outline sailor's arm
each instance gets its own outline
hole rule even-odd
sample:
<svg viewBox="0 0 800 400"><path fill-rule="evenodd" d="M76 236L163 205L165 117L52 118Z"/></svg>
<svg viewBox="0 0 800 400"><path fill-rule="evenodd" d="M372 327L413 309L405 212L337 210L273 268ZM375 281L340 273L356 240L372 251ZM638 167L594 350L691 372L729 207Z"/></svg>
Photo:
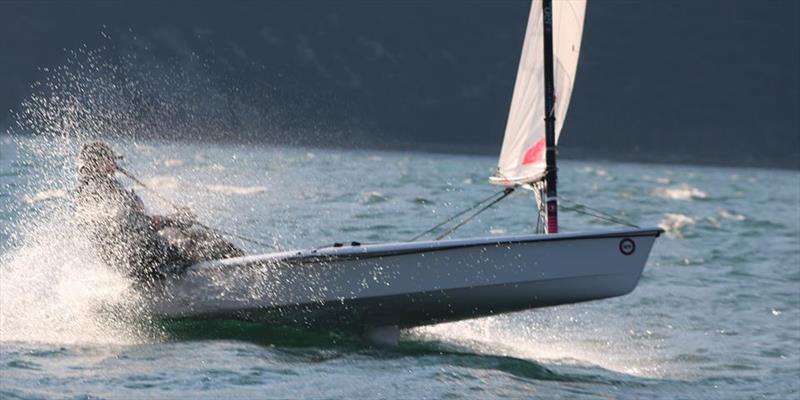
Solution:
<svg viewBox="0 0 800 400"><path fill-rule="evenodd" d="M144 204L140 197L131 189L130 193L133 199L136 212L144 215L149 219L151 227L156 231L167 227L174 227L182 229L191 227L196 220L196 217L192 210L187 207L181 207L174 213L166 215L147 215L145 209Z"/></svg>
<svg viewBox="0 0 800 400"><path fill-rule="evenodd" d="M148 219L150 224L153 229L157 231L165 227L169 226L170 222L168 218L164 216L158 215L147 215L145 208L144 203L140 197L139 197L132 188L129 192L131 197L133 201L134 207L135 212L142 215Z"/></svg>
<svg viewBox="0 0 800 400"><path fill-rule="evenodd" d="M195 214L187 207L181 207L177 212L167 215L154 215L150 216L151 224L156 231L167 227L186 228L191 227L196 220Z"/></svg>

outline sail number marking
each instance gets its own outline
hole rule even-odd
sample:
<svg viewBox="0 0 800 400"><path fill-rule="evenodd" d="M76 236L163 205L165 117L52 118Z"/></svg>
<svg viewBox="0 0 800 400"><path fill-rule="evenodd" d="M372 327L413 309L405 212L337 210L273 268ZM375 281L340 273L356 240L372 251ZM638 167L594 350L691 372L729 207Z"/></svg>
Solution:
<svg viewBox="0 0 800 400"><path fill-rule="evenodd" d="M629 238L625 238L620 241L619 245L619 249L622 254L627 256L631 255L635 252L636 248L636 244L633 240Z"/></svg>

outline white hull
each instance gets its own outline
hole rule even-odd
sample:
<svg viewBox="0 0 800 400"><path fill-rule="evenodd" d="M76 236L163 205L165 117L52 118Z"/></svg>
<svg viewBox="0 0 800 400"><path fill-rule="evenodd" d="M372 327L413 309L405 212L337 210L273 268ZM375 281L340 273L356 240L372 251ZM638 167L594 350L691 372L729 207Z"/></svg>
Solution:
<svg viewBox="0 0 800 400"><path fill-rule="evenodd" d="M280 324L312 326L390 326L409 327L477 317L531 308L559 305L624 295L632 291L638 282L655 238L662 232L657 228L568 234L510 236L473 239L335 247L313 250L275 253L202 263L191 267L179 278L168 280L152 298L152 313L159 318L233 318Z"/></svg>

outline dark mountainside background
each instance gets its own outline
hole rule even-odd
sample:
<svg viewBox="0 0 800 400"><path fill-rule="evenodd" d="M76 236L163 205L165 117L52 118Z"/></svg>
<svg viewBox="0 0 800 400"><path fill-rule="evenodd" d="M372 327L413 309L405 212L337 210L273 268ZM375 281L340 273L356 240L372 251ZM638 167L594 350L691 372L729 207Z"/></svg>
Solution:
<svg viewBox="0 0 800 400"><path fill-rule="evenodd" d="M228 93L225 104L214 104L214 109L231 108L224 113L229 130L207 130L205 139L267 140L320 145L356 145L498 154L510 100L529 6L527 1L415 1L185 2L66 1L60 2L0 1L0 126L10 126L21 102L31 94L30 84L49 75L39 67L63 66L69 49L107 47L116 54L140 54L142 58L201 71ZM578 77L561 145L560 155L570 158L599 158L800 168L800 1L786 0L610 1L589 1ZM269 122L257 130L243 120L254 112L269 116Z"/></svg>

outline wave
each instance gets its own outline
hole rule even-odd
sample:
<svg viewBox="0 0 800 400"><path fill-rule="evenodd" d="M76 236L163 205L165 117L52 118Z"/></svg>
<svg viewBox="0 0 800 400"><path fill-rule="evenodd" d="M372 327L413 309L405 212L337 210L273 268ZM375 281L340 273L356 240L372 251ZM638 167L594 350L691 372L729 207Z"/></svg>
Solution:
<svg viewBox="0 0 800 400"><path fill-rule="evenodd" d="M364 204L372 204L384 202L388 200L386 196L381 193L376 191L372 191L364 194Z"/></svg>
<svg viewBox="0 0 800 400"><path fill-rule="evenodd" d="M664 177L660 177L655 179L655 181L660 184L665 184L663 185L669 184L672 182L670 178Z"/></svg>
<svg viewBox="0 0 800 400"><path fill-rule="evenodd" d="M178 167L183 165L185 161L178 159L167 159L163 161L163 165L166 167Z"/></svg>
<svg viewBox="0 0 800 400"><path fill-rule="evenodd" d="M590 166L586 166L582 168L581 167L581 172L595 174L593 175L600 176L608 176L608 170L607 170L603 168L595 168Z"/></svg>
<svg viewBox="0 0 800 400"><path fill-rule="evenodd" d="M204 185L208 190L212 192L233 195L251 195L266 192L267 188L263 186L246 186L224 185Z"/></svg>
<svg viewBox="0 0 800 400"><path fill-rule="evenodd" d="M422 197L417 197L412 200L412 201L414 204L423 205L431 205L436 203L432 200Z"/></svg>
<svg viewBox="0 0 800 400"><path fill-rule="evenodd" d="M722 210L719 212L719 216L724 219L735 221L743 221L747 219L744 215L730 212L726 210Z"/></svg>
<svg viewBox="0 0 800 400"><path fill-rule="evenodd" d="M614 332L606 332L606 340L600 341L597 337L587 340L582 334L590 327L584 326L574 317L563 318L564 309L557 312L550 310L533 313L522 313L415 328L409 332L420 339L451 343L476 353L506 356L566 366L588 367L593 369L597 367L607 370L635 376L660 376L663 372L658 364L644 353L655 351L644 344L639 347L628 342L628 333ZM624 336L615 340L616 335ZM593 329L594 334L598 333L597 329Z"/></svg>
<svg viewBox="0 0 800 400"><path fill-rule="evenodd" d="M23 201L27 204L33 204L48 200L59 199L67 198L67 191L60 189L54 189L50 190L46 190L38 192L32 195L26 196L23 197Z"/></svg>
<svg viewBox="0 0 800 400"><path fill-rule="evenodd" d="M700 189L684 184L674 186L672 187L660 187L653 190L652 194L658 197L675 200L682 200L703 199L707 198L707 194Z"/></svg>
<svg viewBox="0 0 800 400"><path fill-rule="evenodd" d="M687 226L698 223L696 219L683 214L679 214L667 213L658 225L659 227L663 229L668 237L675 238L683 238L683 234L682 229Z"/></svg>
<svg viewBox="0 0 800 400"><path fill-rule="evenodd" d="M720 210L717 215L707 217L706 220L707 223L716 228L720 228L723 224L724 221L743 221L747 219L743 214L732 213L726 210Z"/></svg>

